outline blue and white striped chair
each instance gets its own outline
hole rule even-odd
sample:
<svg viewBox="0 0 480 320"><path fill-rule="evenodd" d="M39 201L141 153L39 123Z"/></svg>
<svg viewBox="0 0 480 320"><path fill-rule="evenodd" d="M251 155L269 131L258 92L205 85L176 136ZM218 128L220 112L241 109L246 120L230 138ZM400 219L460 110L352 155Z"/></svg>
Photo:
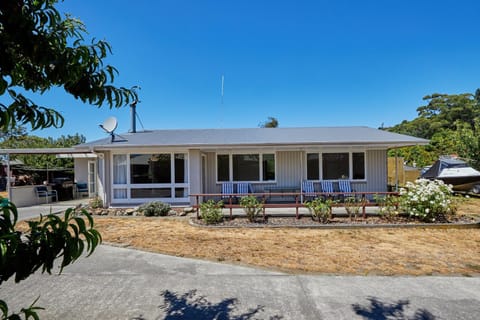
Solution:
<svg viewBox="0 0 480 320"><path fill-rule="evenodd" d="M323 180L319 183L321 183L322 192L327 193L333 193L334 191L333 182L330 180Z"/></svg>
<svg viewBox="0 0 480 320"><path fill-rule="evenodd" d="M229 198L234 192L234 186L232 182L225 182L223 183L222 184L222 198Z"/></svg>
<svg viewBox="0 0 480 320"><path fill-rule="evenodd" d="M352 189L351 184L349 180L339 180L338 183L340 192L344 193L342 194L343 198L354 197L354 193L353 195L354 190Z"/></svg>
<svg viewBox="0 0 480 320"><path fill-rule="evenodd" d="M340 192L342 192L346 194L354 192L351 186L351 184L349 180L340 180L338 181L339 187Z"/></svg>
<svg viewBox="0 0 480 320"><path fill-rule="evenodd" d="M238 183L237 186L237 194L244 195L246 195L252 192L252 188L250 184L251 183Z"/></svg>
<svg viewBox="0 0 480 320"><path fill-rule="evenodd" d="M302 202L306 198L311 200L316 197L316 193L315 193L313 181L307 180L303 180L305 181L302 181L301 189L302 193Z"/></svg>

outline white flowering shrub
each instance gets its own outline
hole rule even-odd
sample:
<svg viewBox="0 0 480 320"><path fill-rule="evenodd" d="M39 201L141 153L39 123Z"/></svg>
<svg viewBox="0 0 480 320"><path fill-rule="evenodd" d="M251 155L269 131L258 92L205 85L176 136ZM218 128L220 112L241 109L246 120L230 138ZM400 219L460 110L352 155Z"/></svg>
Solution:
<svg viewBox="0 0 480 320"><path fill-rule="evenodd" d="M452 187L439 180L418 179L413 183L408 181L405 188L400 188L400 195L399 199L400 209L413 217L430 222L434 222L438 220L439 216L454 214L456 210L453 198Z"/></svg>

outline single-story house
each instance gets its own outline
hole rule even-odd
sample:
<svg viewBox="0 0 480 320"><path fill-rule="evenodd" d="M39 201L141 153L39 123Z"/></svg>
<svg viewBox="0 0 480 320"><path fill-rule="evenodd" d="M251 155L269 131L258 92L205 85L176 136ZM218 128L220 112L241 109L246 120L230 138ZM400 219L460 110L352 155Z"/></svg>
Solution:
<svg viewBox="0 0 480 320"><path fill-rule="evenodd" d="M89 194L101 196L106 206L129 206L157 200L175 204L192 204L195 200L189 195L219 193L223 182L249 182L254 192L261 192L272 187L300 187L302 180L314 181L348 179L357 192L387 192L387 151L392 148L428 144L427 140L366 127L353 126L347 127L215 129L158 130L125 133L75 146L74 151L97 155L93 158L75 157L75 180L89 182Z"/></svg>

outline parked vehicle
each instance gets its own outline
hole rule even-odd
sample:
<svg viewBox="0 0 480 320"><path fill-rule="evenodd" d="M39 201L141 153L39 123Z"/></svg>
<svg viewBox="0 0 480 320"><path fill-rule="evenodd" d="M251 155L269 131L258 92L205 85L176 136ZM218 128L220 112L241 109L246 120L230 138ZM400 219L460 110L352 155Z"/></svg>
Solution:
<svg viewBox="0 0 480 320"><path fill-rule="evenodd" d="M422 178L429 179L436 179L441 180L448 184L452 185L454 191L472 192L475 193L480 194L480 172L471 167L465 161L455 158L440 157L432 166L421 175Z"/></svg>

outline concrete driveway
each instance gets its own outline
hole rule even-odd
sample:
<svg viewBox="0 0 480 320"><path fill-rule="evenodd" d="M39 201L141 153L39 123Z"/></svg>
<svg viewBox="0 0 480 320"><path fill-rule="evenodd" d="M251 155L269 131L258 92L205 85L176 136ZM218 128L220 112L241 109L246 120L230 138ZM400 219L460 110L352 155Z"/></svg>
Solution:
<svg viewBox="0 0 480 320"><path fill-rule="evenodd" d="M43 215L47 215L51 213L63 213L66 209L78 206L79 205L84 205L88 204L89 199L84 198L75 200L54 202L54 203L33 205L28 207L23 207L17 208L18 214L18 220L25 220L38 217L42 214Z"/></svg>
<svg viewBox="0 0 480 320"><path fill-rule="evenodd" d="M42 319L299 319L480 319L480 278L454 277L368 277L293 275L219 263L174 257L128 249L101 245L90 258L82 258L59 275L37 274L17 284L12 281L1 285L0 298L6 300L13 311L32 303L40 295L37 305L47 308L39 313Z"/></svg>

